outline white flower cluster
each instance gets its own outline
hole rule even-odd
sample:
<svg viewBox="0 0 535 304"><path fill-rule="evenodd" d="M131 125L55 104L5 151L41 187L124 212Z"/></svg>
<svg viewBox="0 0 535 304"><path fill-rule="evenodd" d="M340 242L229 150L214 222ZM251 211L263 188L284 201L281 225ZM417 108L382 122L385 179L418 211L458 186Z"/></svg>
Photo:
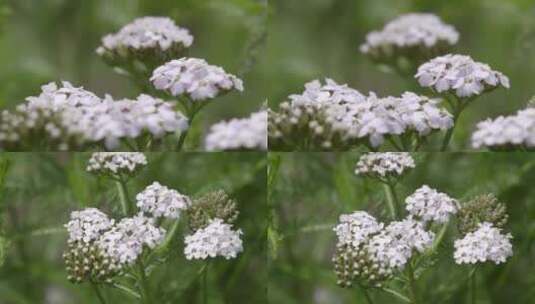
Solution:
<svg viewBox="0 0 535 304"><path fill-rule="evenodd" d="M243 251L243 246L241 238L242 230L233 230L232 225L225 223L222 219L214 218L207 227L199 229L192 235L186 236L184 252L187 259L199 259L214 258L218 256L222 256L226 259L235 258L239 253Z"/></svg>
<svg viewBox="0 0 535 304"><path fill-rule="evenodd" d="M383 228L383 224L378 222L374 217L363 211L357 211L350 214L342 214L339 218L339 224L334 229L338 239L338 244L344 245L349 244L356 248L367 240L369 236L378 232Z"/></svg>
<svg viewBox="0 0 535 304"><path fill-rule="evenodd" d="M114 224L114 220L108 218L106 214L95 208L88 208L81 211L75 211L71 213L69 222L65 226L67 229L69 236L69 242L79 241L87 243L97 240L101 236L102 232L110 229Z"/></svg>
<svg viewBox="0 0 535 304"><path fill-rule="evenodd" d="M205 140L205 146L207 151L238 150L242 149L251 150L267 150L268 141L267 138L267 125L268 115L267 111L263 110L252 114L251 113L250 117L241 119L234 119L227 121L220 122L212 126Z"/></svg>
<svg viewBox="0 0 535 304"><path fill-rule="evenodd" d="M188 126L187 119L179 112L175 112L173 104L147 95L140 95L136 100L114 100L108 96L104 99L100 99L96 95L81 88L76 88L67 82L63 82L61 87L51 83L42 87L42 93L36 97L27 97L27 103L20 106L13 112L3 111L0 127L0 143L7 145L24 140L24 136L31 136L42 130L49 141L58 141L58 148L63 150L85 145L103 142L107 149L113 149L118 148L122 139L128 138L133 139L147 133L158 139L168 133L183 132Z"/></svg>
<svg viewBox="0 0 535 304"><path fill-rule="evenodd" d="M144 189L144 190L136 195L137 207L143 212L150 214L156 218L163 217L175 219L179 218L181 211L185 210L191 205L191 201L188 196L181 194L177 191L164 186L157 182L155 182Z"/></svg>
<svg viewBox="0 0 535 304"><path fill-rule="evenodd" d="M406 198L406 210L413 216L423 221L432 221L440 223L444 223L448 221L450 216L457 213L459 209L459 205L458 201L450 197L446 194L433 189L426 185L424 185L418 189L411 195Z"/></svg>
<svg viewBox="0 0 535 304"><path fill-rule="evenodd" d="M361 52L365 54L376 51L386 52L391 49L396 48L409 48L413 47L432 48L441 43L449 45L455 45L459 38L459 34L453 26L443 23L441 19L436 15L425 13L409 13L411 14L402 15L387 23L381 31L374 31L369 33L366 38L366 43L360 46Z"/></svg>
<svg viewBox="0 0 535 304"><path fill-rule="evenodd" d="M509 88L509 80L505 75L500 72L492 70L489 65L474 61L470 56L448 54L444 56L439 56L420 66L415 76L422 87L431 87L436 91L440 93L450 91L455 94L460 98L466 98L476 96L488 90L501 86Z"/></svg>
<svg viewBox="0 0 535 304"><path fill-rule="evenodd" d="M243 85L242 80L231 74L227 74L221 67L210 65L203 59L193 58L182 58L177 60L173 60L157 68L150 79L156 89L165 91L174 96L185 95L195 101L199 101L214 98L220 94L234 89L239 91L243 91Z"/></svg>
<svg viewBox="0 0 535 304"><path fill-rule="evenodd" d="M113 175L122 173L131 174L147 164L147 159L143 153L133 152L97 152L92 154L88 162L87 171L95 173Z"/></svg>
<svg viewBox="0 0 535 304"><path fill-rule="evenodd" d="M106 35L102 39L102 45L97 50L97 54L102 54L107 51L112 51L130 48L136 50L151 48L158 48L164 51L176 45L182 48L187 48L191 46L193 42L193 37L188 30L177 26L174 21L169 18L163 17L141 17L126 25L116 33Z"/></svg>
<svg viewBox="0 0 535 304"><path fill-rule="evenodd" d="M109 256L113 259L124 265L132 264L142 253L144 246L153 249L163 241L165 234L165 229L155 226L154 219L145 217L142 215L137 215L131 218L124 218L111 229L104 233L98 241L99 247Z"/></svg>
<svg viewBox="0 0 535 304"><path fill-rule="evenodd" d="M270 117L270 132L269 136L277 140L294 137L304 137L291 132L302 132L305 128L309 129L310 137L325 137L323 144L324 148L330 148L334 139L350 142L354 140L368 139L371 146L376 147L380 146L384 141L385 136L394 136L406 133L413 133L419 136L425 136L436 130L446 130L453 126L452 115L438 106L440 100L432 99L409 92L405 92L401 97L392 97L380 98L372 93L367 97L345 85L339 85L327 78L326 85L322 86L318 80L308 83L303 94L290 96L291 101L280 105L281 113L272 113L274 118Z"/></svg>
<svg viewBox="0 0 535 304"><path fill-rule="evenodd" d="M535 146L535 108L528 108L518 111L515 115L507 116L500 116L494 120L488 119L477 124L477 129L472 135L471 141L474 148L480 148L485 147L493 149L522 147L528 149L533 149Z"/></svg>
<svg viewBox="0 0 535 304"><path fill-rule="evenodd" d="M393 152L377 153L371 152L373 153L366 153L360 157L356 165L355 174L360 175L377 176L381 178L392 175L393 176L397 176L401 175L408 170L415 167L415 163L410 153L404 152Z"/></svg>
<svg viewBox="0 0 535 304"><path fill-rule="evenodd" d="M338 238L337 247L346 245L350 245L353 249L359 251L362 249L369 255L368 257L372 262L376 263L383 272L390 272L394 270L403 268L412 255L416 251L422 253L433 244L434 237L434 233L430 231L425 231L423 223L409 218L399 221L392 222L385 227L382 223L378 223L374 217L363 211L357 211L352 214L340 216L340 224L334 228Z"/></svg>
<svg viewBox="0 0 535 304"><path fill-rule="evenodd" d="M476 231L468 233L461 239L456 240L454 244L455 249L454 256L455 262L458 264L474 264L480 262L492 261L496 264L505 262L507 258L513 255L513 251L511 241L512 237L510 233L502 234L499 228L494 227L491 223L486 222L479 224L479 227Z"/></svg>

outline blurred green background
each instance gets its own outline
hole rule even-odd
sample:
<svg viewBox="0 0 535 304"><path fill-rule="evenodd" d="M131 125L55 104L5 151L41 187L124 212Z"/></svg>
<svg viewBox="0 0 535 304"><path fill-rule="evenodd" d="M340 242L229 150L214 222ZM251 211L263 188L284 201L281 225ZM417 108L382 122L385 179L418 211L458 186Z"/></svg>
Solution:
<svg viewBox="0 0 535 304"><path fill-rule="evenodd" d="M272 87L268 96L271 108L286 100L289 94L302 92L304 83L317 78L329 77L340 83L345 83L365 94L372 90L381 96L392 95L398 96L407 90L430 95L429 91L420 88L415 80L408 81L395 74L384 74L366 57L358 51L359 45L364 42L367 32L381 29L385 23L402 14L410 12L430 12L438 15L447 23L452 24L460 33L460 39L453 52L472 56L475 60L487 63L493 68L502 72L511 79L511 90L499 89L480 98L463 113L450 150L469 149L468 139L478 121L502 114L511 114L522 108L535 93L533 82L533 72L535 68L535 0L450 0L446 1L428 0L270 0L271 17L269 24L269 41L265 59L259 69L264 72L265 81Z"/></svg>
<svg viewBox="0 0 535 304"><path fill-rule="evenodd" d="M269 189L271 216L270 247L269 302L282 304L313 303L322 304L367 303L360 289L344 289L336 285L336 280L331 261L335 248L336 237L331 228L337 223L339 214L365 210L385 222L389 217L387 211L382 183L354 175L353 170L360 153L270 153ZM486 264L477 269L477 303L532 303L535 295L535 273L531 270L535 262L535 190L532 185L535 178L535 155L527 153L413 153L417 167L409 172L396 188L401 202L424 183L463 202L479 194L492 192L507 206L509 217L507 228L513 236L514 256L502 265ZM454 225L450 224L436 263L419 278L417 285L424 303L468 303L468 286L466 279L471 266L457 266L453 259L453 241L459 235ZM397 299L387 294L370 290L375 303L398 303Z"/></svg>
<svg viewBox="0 0 535 304"><path fill-rule="evenodd" d="M69 219L70 212L91 206L99 208L109 214L119 215L120 210L115 183L107 178L98 178L84 171L89 155L84 153L76 154L3 153L0 162L0 173L4 172L3 168L6 161L10 163L5 179L0 180L0 266L0 304L28 303L71 304L95 304L97 300L89 284L73 285L67 279L61 254L66 246L67 233L63 226ZM212 190L224 189L237 200L240 214L235 225L243 230L244 251L234 260L217 259L211 263L208 274L208 303L266 303L265 284L267 276L265 248L266 192L266 159L263 153L220 153L214 154L180 153L148 154L149 165L129 182L129 193L133 196L155 181L193 197ZM187 261L183 254L183 238L187 230L182 226L170 252L169 262L157 267L149 279L153 293L159 297L158 303L201 303L202 287L197 273L204 263ZM104 288L109 303L136 303L132 299L114 289Z"/></svg>
<svg viewBox="0 0 535 304"><path fill-rule="evenodd" d="M86 0L0 0L0 16L4 16L0 40L0 108L12 108L26 97L39 94L41 85L52 81L67 80L78 86L82 86L100 96L108 93L117 98L135 98L140 92L129 79L117 74L96 55L95 50L100 44L101 37L111 32L115 32L135 18L145 16L167 16L175 20L177 25L188 28L196 39L187 56L205 58L210 64L222 66L226 71L240 76L244 80L245 92L233 93L218 99L197 118L191 131L190 145L195 145L211 125L221 120L242 116L259 109L268 95L262 72L255 68L256 63L262 56L266 39L267 4L265 0Z"/></svg>

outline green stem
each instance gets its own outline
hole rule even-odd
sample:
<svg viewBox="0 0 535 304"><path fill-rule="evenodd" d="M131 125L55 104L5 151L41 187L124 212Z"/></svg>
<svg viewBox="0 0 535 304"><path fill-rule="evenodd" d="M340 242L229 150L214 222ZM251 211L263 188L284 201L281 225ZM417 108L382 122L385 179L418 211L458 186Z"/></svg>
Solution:
<svg viewBox="0 0 535 304"><path fill-rule="evenodd" d="M475 304L476 302L476 272L474 269L474 271L470 277L471 295L471 304Z"/></svg>
<svg viewBox="0 0 535 304"><path fill-rule="evenodd" d="M373 301L367 289L363 287L362 286L362 290L364 295L366 299L368 304L373 304Z"/></svg>
<svg viewBox="0 0 535 304"><path fill-rule="evenodd" d="M131 213L131 201L130 201L128 192L126 182L122 176L120 176L116 183L119 194L120 201L123 213L125 216L129 216Z"/></svg>
<svg viewBox="0 0 535 304"><path fill-rule="evenodd" d="M166 249L172 241L176 235L179 229L178 229L180 225L180 219L176 219L175 221L167 233L165 238L163 242L155 251L156 252L160 252Z"/></svg>
<svg viewBox="0 0 535 304"><path fill-rule="evenodd" d="M205 267L203 271L202 278L202 290L203 294L202 296L203 300L202 304L207 304L208 302L208 262L207 262Z"/></svg>
<svg viewBox="0 0 535 304"><path fill-rule="evenodd" d="M91 282L91 285L96 294L98 299L101 304L106 304L105 298L104 297L99 288L97 284L93 282Z"/></svg>
<svg viewBox="0 0 535 304"><path fill-rule="evenodd" d="M408 274L409 278L409 285L411 296L411 301L413 304L417 304L418 302L418 297L417 293L416 282L414 274L414 271L411 263L409 260L409 263L407 265Z"/></svg>
<svg viewBox="0 0 535 304"><path fill-rule="evenodd" d="M138 293L126 286L116 283L112 283L112 285L111 286L123 292L124 293L137 299L139 299L142 297Z"/></svg>
<svg viewBox="0 0 535 304"><path fill-rule="evenodd" d="M139 285L141 297L144 304L148 304L152 303L151 300L150 290L149 289L148 282L145 271L145 268L143 264L143 261L140 259L137 264L140 277L139 278Z"/></svg>
<svg viewBox="0 0 535 304"><path fill-rule="evenodd" d="M407 297L403 295L397 291L387 288L384 287L380 289L387 293L388 293L407 303L411 303L411 300Z"/></svg>
<svg viewBox="0 0 535 304"><path fill-rule="evenodd" d="M181 99L179 101L182 105L185 110L189 125L187 129L182 132L177 143L176 151L181 151L185 142L187 136L191 127L196 116L204 106L206 106L207 102L186 100Z"/></svg>
<svg viewBox="0 0 535 304"><path fill-rule="evenodd" d="M438 247L441 243L444 238L446 232L448 227L449 221L445 223L444 223L436 237L434 241L432 246L431 251L433 254L437 249Z"/></svg>
<svg viewBox="0 0 535 304"><path fill-rule="evenodd" d="M455 98L455 101L451 102L450 103L453 109L453 126L447 131L442 143L441 150L439 151L443 152L446 151L452 138L458 120L461 115L461 114L465 107L471 100L466 101L462 101Z"/></svg>
<svg viewBox="0 0 535 304"><path fill-rule="evenodd" d="M395 186L391 183L384 183L383 186L385 191L387 202L387 204L392 220L397 220L398 218L398 206L399 204L397 196L394 187Z"/></svg>

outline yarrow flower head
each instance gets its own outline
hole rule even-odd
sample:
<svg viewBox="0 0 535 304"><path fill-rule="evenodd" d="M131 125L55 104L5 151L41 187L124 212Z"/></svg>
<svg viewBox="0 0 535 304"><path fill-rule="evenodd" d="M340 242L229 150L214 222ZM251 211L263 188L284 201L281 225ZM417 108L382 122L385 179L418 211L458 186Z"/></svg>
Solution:
<svg viewBox="0 0 535 304"><path fill-rule="evenodd" d="M530 150L535 149L535 108L528 108L517 112L515 115L507 116L500 116L495 119L488 119L477 124L477 129L472 135L471 141L474 148L487 148L493 150L525 149Z"/></svg>
<svg viewBox="0 0 535 304"><path fill-rule="evenodd" d="M233 90L243 91L243 85L242 80L231 74L227 74L221 67L210 65L203 59L193 58L183 58L170 61L154 70L151 81L156 89L165 91L174 96L179 96L183 95L194 101L201 101L214 98L219 95L227 92Z"/></svg>
<svg viewBox="0 0 535 304"><path fill-rule="evenodd" d="M435 234L431 231L426 231L424 228L424 224L411 218L407 218L400 221L396 221L392 222L387 226L385 227L384 231L395 239L403 243L408 246L411 250L416 251L422 253L431 246L434 240Z"/></svg>
<svg viewBox="0 0 535 304"><path fill-rule="evenodd" d="M458 201L450 197L446 194L433 189L426 185L424 185L418 189L411 195L406 198L406 210L413 216L423 221L432 221L440 223L444 223L448 221L450 216L457 213L459 209L459 205Z"/></svg>
<svg viewBox="0 0 535 304"><path fill-rule="evenodd" d="M489 65L474 61L470 56L448 54L448 55L437 57L420 66L415 76L418 80L421 86L433 88L437 93L450 92L460 98L468 98L476 96L500 86L507 88L510 86L508 78L500 72L492 70Z"/></svg>
<svg viewBox="0 0 535 304"><path fill-rule="evenodd" d="M139 171L143 167L147 165L147 159L143 153L133 152L97 152L92 154L88 162L87 171L98 174L109 175L119 175L121 174L132 175Z"/></svg>
<svg viewBox="0 0 535 304"><path fill-rule="evenodd" d="M63 82L62 87L58 87L54 82L42 87L42 93L36 97L29 97L26 103L21 105L14 111L5 111L1 113L0 128L0 145L5 148L16 149L32 144L34 138L45 138L52 149L64 150L81 148L94 144L103 143L107 149L115 149L119 147L123 139L133 139L143 135L148 134L155 138L160 138L167 134L183 132L189 125L184 115L174 110L174 105L159 99L146 95L140 95L136 100L114 100L108 95L104 100L81 88L76 88L67 82Z"/></svg>
<svg viewBox="0 0 535 304"><path fill-rule="evenodd" d="M410 13L398 17L387 23L381 31L372 31L366 37L366 42L359 47L361 52L370 56L375 60L382 61L386 61L390 58L403 55L409 57L421 57L428 53L437 54L457 43L459 38L459 34L453 26L443 23L441 19L436 15L425 13Z"/></svg>
<svg viewBox="0 0 535 304"><path fill-rule="evenodd" d="M114 224L114 219L109 219L106 214L95 208L87 208L81 211L75 211L71 213L70 220L65 226L69 234L69 241L80 241L86 243L91 242L99 238L103 231L109 230Z"/></svg>
<svg viewBox="0 0 535 304"><path fill-rule="evenodd" d="M108 218L108 216L96 208L87 208L87 209L72 212L70 221L65 225L69 235L68 244L63 256L69 280L74 283L81 283L87 280L94 282L110 282L113 277L121 272L121 267L111 258L102 251L96 244L102 235L104 233L112 228L114 224L114 220Z"/></svg>
<svg viewBox="0 0 535 304"><path fill-rule="evenodd" d="M209 225L212 219L217 218L228 224L233 224L237 218L239 214L237 207L237 202L233 199L223 190L215 190L207 193L195 199L187 210L188 216L188 222L190 227L194 232Z"/></svg>
<svg viewBox="0 0 535 304"><path fill-rule="evenodd" d="M163 17L141 17L126 25L116 33L108 34L102 38L102 45L97 49L97 53L111 63L125 63L136 59L140 62L154 61L155 59L166 60L180 56L185 49L189 48L192 44L194 39L187 29L182 28L176 25L174 21L169 18Z"/></svg>
<svg viewBox="0 0 535 304"><path fill-rule="evenodd" d="M98 241L98 245L103 252L122 265L129 265L135 262L142 253L144 248L148 248L153 249L163 241L166 233L164 229L155 226L154 219L146 217L142 215L137 215L130 218L124 218L108 231L104 233Z"/></svg>
<svg viewBox="0 0 535 304"><path fill-rule="evenodd" d="M236 150L267 150L267 125L268 115L267 111L263 110L252 114L248 118L236 119L220 122L212 126L205 140L206 150L211 151Z"/></svg>
<svg viewBox="0 0 535 304"><path fill-rule="evenodd" d="M366 153L360 157L356 165L355 174L378 178L382 180L389 177L397 177L403 174L409 170L415 167L415 163L410 153L402 152L391 152L379 153L373 152L371 153Z"/></svg>
<svg viewBox="0 0 535 304"><path fill-rule="evenodd" d="M367 241L370 235L378 233L383 228L383 224L378 222L374 217L363 211L357 211L351 214L342 214L339 218L339 224L334 229L338 239L338 244L345 245L350 245L356 248L363 243Z"/></svg>
<svg viewBox="0 0 535 304"><path fill-rule="evenodd" d="M177 191L166 187L155 181L154 183L150 185L144 190L136 196L137 206L141 211L150 215L156 218L163 217L175 219L179 218L181 212L187 209L191 205L191 201L188 196L181 194Z"/></svg>
<svg viewBox="0 0 535 304"><path fill-rule="evenodd" d="M481 223L476 231L468 233L461 239L456 240L454 244L455 249L454 256L455 262L458 264L470 264L481 263L489 261L499 264L505 262L507 258L513 255L513 251L511 241L512 237L510 233L503 234L499 228L494 227L491 223L484 222Z"/></svg>
<svg viewBox="0 0 535 304"><path fill-rule="evenodd" d="M211 221L207 227L199 229L191 235L186 236L185 243L184 254L188 260L214 258L220 256L226 259L236 258L239 253L243 251L243 246L241 238L242 232L241 230L233 230L231 225L226 223L221 219L216 218Z"/></svg>
<svg viewBox="0 0 535 304"><path fill-rule="evenodd" d="M290 100L279 105L279 112L269 110L268 119L268 129L270 145L283 145L292 138L304 140L314 145L318 149L327 149L339 146L345 146L346 134L352 123L352 107L356 104L366 101L366 97L358 91L345 84L340 85L333 80L327 78L324 85L318 79L305 84L305 91L301 94L294 94L289 96Z"/></svg>

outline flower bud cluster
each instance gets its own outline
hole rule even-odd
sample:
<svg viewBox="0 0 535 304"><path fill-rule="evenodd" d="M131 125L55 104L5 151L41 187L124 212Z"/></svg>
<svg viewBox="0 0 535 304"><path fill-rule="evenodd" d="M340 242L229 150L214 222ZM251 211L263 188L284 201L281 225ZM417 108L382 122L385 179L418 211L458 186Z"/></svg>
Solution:
<svg viewBox="0 0 535 304"><path fill-rule="evenodd" d="M218 218L229 224L233 224L237 220L239 213L236 201L229 196L224 190L215 190L207 193L193 200L193 202L187 210L189 227L194 231L207 227L212 218Z"/></svg>
<svg viewBox="0 0 535 304"><path fill-rule="evenodd" d="M486 222L490 223L497 228L503 229L507 223L508 217L505 204L499 202L494 194L484 194L476 197L469 201L462 204L458 214L458 230L464 235L470 232L473 232L478 229L480 223Z"/></svg>

